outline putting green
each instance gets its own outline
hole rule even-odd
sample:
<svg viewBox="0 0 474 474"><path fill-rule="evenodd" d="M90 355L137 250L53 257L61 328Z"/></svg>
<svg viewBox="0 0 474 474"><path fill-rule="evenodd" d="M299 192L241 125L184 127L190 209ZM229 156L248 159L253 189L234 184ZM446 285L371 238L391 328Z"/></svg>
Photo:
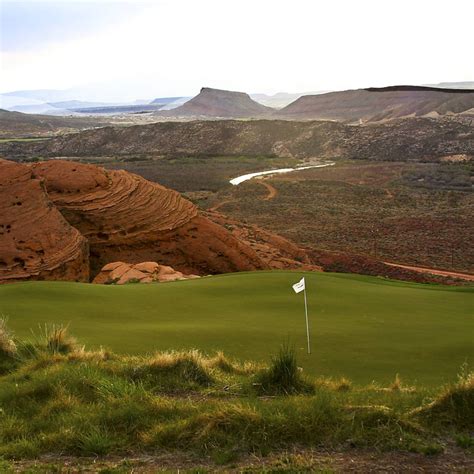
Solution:
<svg viewBox="0 0 474 474"><path fill-rule="evenodd" d="M291 287L304 273L281 271L231 274L163 284L108 286L62 282L28 282L0 286L0 314L8 317L8 324L18 338L26 337L42 323L69 323L70 332L89 347L103 346L121 353L148 353L154 350L196 348L208 353L219 350L239 359L267 360L287 338L295 345L300 363L308 374L334 376L344 375L358 383L389 382L398 372L405 381L435 385L454 380L462 363L474 363L474 289L405 283L370 277L338 274L306 273L313 353L307 356L303 295L294 293Z"/></svg>

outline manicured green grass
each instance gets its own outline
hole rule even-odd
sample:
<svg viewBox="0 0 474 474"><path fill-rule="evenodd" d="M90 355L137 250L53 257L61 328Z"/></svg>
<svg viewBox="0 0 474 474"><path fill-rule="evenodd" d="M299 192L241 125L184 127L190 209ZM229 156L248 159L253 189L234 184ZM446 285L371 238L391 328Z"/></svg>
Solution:
<svg viewBox="0 0 474 474"><path fill-rule="evenodd" d="M393 381L397 372L405 382L436 386L455 379L461 364L474 361L474 290L470 288L447 287L397 282L370 277L333 274L306 273L312 336L312 355L306 355L306 345L303 296L294 294L291 285L303 275L295 272L257 272L224 275L164 284L105 286L59 282L32 282L0 286L0 314L8 317L8 325L20 339L29 336L31 328L47 323L68 323L70 332L89 347L105 346L118 353L143 354L157 350L197 348L207 353L222 350L229 356L241 359L267 361L286 339L296 346L298 359L306 373L314 376L347 377L356 383L365 384L374 380L383 384Z"/></svg>

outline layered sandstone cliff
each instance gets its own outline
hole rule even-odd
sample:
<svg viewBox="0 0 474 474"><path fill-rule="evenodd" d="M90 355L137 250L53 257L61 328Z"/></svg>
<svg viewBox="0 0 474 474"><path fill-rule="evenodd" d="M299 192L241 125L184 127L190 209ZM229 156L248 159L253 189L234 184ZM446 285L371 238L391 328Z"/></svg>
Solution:
<svg viewBox="0 0 474 474"><path fill-rule="evenodd" d="M29 167L0 159L0 281L18 281L32 279L48 279L88 281L89 275L88 248L87 241L78 230L71 226L49 199L41 180L37 178Z"/></svg>
<svg viewBox="0 0 474 474"><path fill-rule="evenodd" d="M190 202L184 199L176 192L125 171L107 171L96 166L56 160L32 165L33 173L43 179L50 198L70 223L89 240L92 275L107 263L120 260L130 263L153 261L170 266L185 273L206 274L259 269L267 267L252 248L241 242L224 228L199 215L197 208Z"/></svg>

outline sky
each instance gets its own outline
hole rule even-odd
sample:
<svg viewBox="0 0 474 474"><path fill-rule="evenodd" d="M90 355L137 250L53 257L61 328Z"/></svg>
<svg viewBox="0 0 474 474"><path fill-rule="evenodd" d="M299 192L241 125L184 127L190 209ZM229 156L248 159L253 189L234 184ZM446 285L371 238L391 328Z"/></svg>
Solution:
<svg viewBox="0 0 474 474"><path fill-rule="evenodd" d="M473 0L226 0L74 1L18 1L0 0L0 92L28 89L67 89L77 87L108 91L109 95L129 100L153 97L195 95L202 86L256 93L297 92L344 89L401 84L427 84L452 81L474 81Z"/></svg>

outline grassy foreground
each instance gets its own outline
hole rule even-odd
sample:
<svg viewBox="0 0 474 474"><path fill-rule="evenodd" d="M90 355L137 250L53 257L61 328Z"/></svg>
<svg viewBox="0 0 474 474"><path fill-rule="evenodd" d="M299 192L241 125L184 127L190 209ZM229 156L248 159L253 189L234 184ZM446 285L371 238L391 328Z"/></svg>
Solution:
<svg viewBox="0 0 474 474"><path fill-rule="evenodd" d="M398 372L407 383L436 386L453 380L461 365L474 361L474 317L474 290L470 288L448 287L397 282L371 277L348 275L306 273L312 336L312 353L309 357L305 351L306 341L302 294L295 295L291 287L303 274L293 272L258 272L225 275L164 284L109 286L59 282L32 282L0 286L0 314L8 318L8 324L19 338L31 337L31 331L46 323L64 324L89 348L105 347L118 353L138 355L150 354L157 350L181 350L198 349L206 354L221 350L231 357L243 360L268 361L269 354L274 353L282 342L288 339L295 345L299 362L305 372L314 376L347 377L359 384L368 384L373 380L385 384L390 383Z"/></svg>
<svg viewBox="0 0 474 474"><path fill-rule="evenodd" d="M33 343L12 339L4 325L0 325L0 458L21 460L42 455L103 456L112 454L131 455L138 453L159 454L164 452L184 453L198 459L207 456L216 464L229 464L248 454L263 456L294 447L336 449L360 448L417 452L429 455L443 452L451 444L472 453L474 439L470 434L474 428L474 375L466 372L452 385L441 390L431 390L424 387L405 387L398 378L386 388L374 384L356 388L346 379L311 379L299 370L293 349L284 346L268 367L253 363L236 363L219 353L212 357L203 357L198 351L158 353L145 357L118 356L106 351L87 352L61 328L49 328Z"/></svg>

